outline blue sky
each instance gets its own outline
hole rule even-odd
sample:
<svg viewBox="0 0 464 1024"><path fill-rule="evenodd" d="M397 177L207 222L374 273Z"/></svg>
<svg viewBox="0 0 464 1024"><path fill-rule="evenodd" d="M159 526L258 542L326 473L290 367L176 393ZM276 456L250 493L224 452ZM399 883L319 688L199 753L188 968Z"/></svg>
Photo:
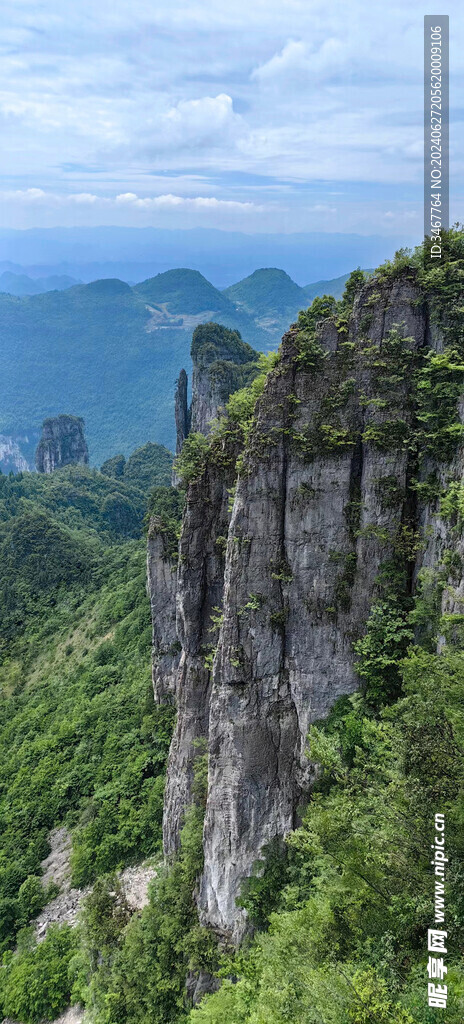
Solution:
<svg viewBox="0 0 464 1024"><path fill-rule="evenodd" d="M423 15L430 10L417 2L315 2L311 0L237 0L227 3L216 0L98 0L2 1L0 119L3 142L0 178L0 227L113 224L180 228L200 226L252 232L336 231L420 238L422 227ZM452 219L462 218L463 140L462 136L464 20L455 4L450 20L453 122L451 136L452 178Z"/></svg>

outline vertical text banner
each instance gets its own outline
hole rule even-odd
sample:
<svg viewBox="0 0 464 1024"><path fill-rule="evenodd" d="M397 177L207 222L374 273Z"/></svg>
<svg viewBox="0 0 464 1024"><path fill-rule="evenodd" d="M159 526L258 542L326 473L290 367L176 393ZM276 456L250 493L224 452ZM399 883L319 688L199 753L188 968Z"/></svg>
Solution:
<svg viewBox="0 0 464 1024"><path fill-rule="evenodd" d="M425 247L425 258L427 262L441 259L443 254L442 235L449 227L449 15L425 15L424 20L424 238L431 238L431 245Z"/></svg>

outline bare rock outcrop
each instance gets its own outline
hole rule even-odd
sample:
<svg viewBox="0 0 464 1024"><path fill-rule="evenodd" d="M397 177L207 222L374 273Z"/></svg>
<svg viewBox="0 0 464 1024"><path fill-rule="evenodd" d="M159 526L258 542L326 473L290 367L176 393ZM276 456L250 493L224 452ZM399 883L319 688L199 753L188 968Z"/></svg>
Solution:
<svg viewBox="0 0 464 1024"><path fill-rule="evenodd" d="M177 382L175 395L176 453L179 454L185 439L191 431L209 434L212 423L224 409L225 404L232 393L251 381L258 371L259 353L241 339L240 333L213 322L209 322L197 326L193 334L191 352L193 366L192 387L192 404L188 406L187 394L188 382L186 371L182 368Z"/></svg>
<svg viewBox="0 0 464 1024"><path fill-rule="evenodd" d="M175 394L175 414L176 436L176 454L179 454L185 439L188 435L190 428L190 411L188 403L188 378L185 369L181 369L177 382Z"/></svg>
<svg viewBox="0 0 464 1024"><path fill-rule="evenodd" d="M169 539L159 517L152 516L149 525L147 543L147 571L148 591L151 607L152 629L152 673L155 702L160 704L173 702L176 694L176 683L181 646L177 638L176 619L177 566L173 558Z"/></svg>
<svg viewBox="0 0 464 1024"><path fill-rule="evenodd" d="M71 836L67 828L63 826L52 830L49 836L50 853L42 862L42 884L46 889L49 883L54 883L59 889L59 894L43 908L35 922L35 935L38 942L43 941L50 926L56 924L76 925L83 900L92 892L92 886L87 886L79 889L72 886L70 861L71 849ZM131 912L143 909L149 899L149 884L157 875L157 870L149 862L127 867L118 873L123 893Z"/></svg>
<svg viewBox="0 0 464 1024"><path fill-rule="evenodd" d="M39 473L49 474L63 466L78 464L87 465L89 460L88 449L84 434L84 422L82 418L69 415L60 415L45 420L42 429L42 436L37 448L35 457L36 467Z"/></svg>
<svg viewBox="0 0 464 1024"><path fill-rule="evenodd" d="M29 471L31 467L21 449L21 445L18 443L18 439L10 435L6 435L0 434L0 471L4 473L12 471L16 473ZM24 440L28 441L27 436Z"/></svg>

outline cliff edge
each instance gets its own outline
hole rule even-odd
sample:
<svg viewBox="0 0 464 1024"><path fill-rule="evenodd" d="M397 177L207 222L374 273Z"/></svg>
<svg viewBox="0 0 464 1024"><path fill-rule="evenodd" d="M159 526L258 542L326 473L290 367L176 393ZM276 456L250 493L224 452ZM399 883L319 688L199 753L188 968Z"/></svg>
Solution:
<svg viewBox="0 0 464 1024"><path fill-rule="evenodd" d="M308 798L317 769L307 754L308 727L328 714L337 699L360 688L357 647L369 633L373 615L405 617L425 566L442 576L442 610L459 610L463 583L450 575L443 560L450 543L450 528L440 515L439 495L463 472L461 376L448 349L453 328L432 294L427 296L412 269L400 270L353 282L341 307L330 300L316 302L285 335L273 368L262 380L254 374L248 414L245 397L230 406L201 452L187 488L175 586L170 594L170 642L174 634L181 649L168 687L179 712L168 765L164 822L165 854L171 858L178 848L180 830L191 795L196 741L207 740L209 763L204 836L204 867L197 895L200 921L227 942L239 943L247 930L246 913L237 903L242 883L273 841L286 836L298 822L298 806ZM212 416L210 361L196 365L191 429L205 431ZM451 390L445 409L436 408L434 390L443 378Z"/></svg>

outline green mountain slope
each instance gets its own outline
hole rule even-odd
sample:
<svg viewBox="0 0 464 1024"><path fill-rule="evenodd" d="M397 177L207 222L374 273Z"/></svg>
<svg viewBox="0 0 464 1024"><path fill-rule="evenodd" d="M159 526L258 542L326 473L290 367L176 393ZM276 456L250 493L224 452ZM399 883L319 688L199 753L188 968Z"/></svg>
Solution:
<svg viewBox="0 0 464 1024"><path fill-rule="evenodd" d="M151 624L145 581L145 543L141 528L149 497L150 477L167 480L160 451L141 449L127 462L127 478L114 478L84 467L68 467L49 476L29 474L0 478L0 798L0 949L11 947L17 933L47 900L39 882L40 862L48 850L47 834L54 824L65 823L73 832L73 882L81 886L101 873L160 850L163 774L172 721L172 710L153 706L150 666ZM151 493L151 507L160 513L178 514L177 492L159 485ZM133 511L131 532L121 515L111 515L118 503Z"/></svg>
<svg viewBox="0 0 464 1024"><path fill-rule="evenodd" d="M311 283L303 287L303 291L307 302L311 302L316 296L327 294L331 295L338 300L342 297L346 282L348 279L349 273L338 278L329 280L323 280Z"/></svg>
<svg viewBox="0 0 464 1024"><path fill-rule="evenodd" d="M200 272L187 269L175 269L160 274L139 284L135 285L134 292L144 298L147 302L165 304L171 313L182 314L197 314L207 310L218 312L223 311L233 316L236 312L234 306L224 298L223 294L206 280Z"/></svg>
<svg viewBox="0 0 464 1024"><path fill-rule="evenodd" d="M275 268L259 269L248 277L225 290L224 294L240 308L255 318L261 327L272 332L283 333L294 320L300 309L306 307L308 303L303 289L298 286L284 271Z"/></svg>
<svg viewBox="0 0 464 1024"><path fill-rule="evenodd" d="M319 281L303 287L298 286L284 271L275 268L259 269L243 280L225 289L223 294L245 312L254 318L261 327L270 331L285 331L301 309L306 308L316 296L331 295L338 299L342 297L348 274L332 280Z"/></svg>
<svg viewBox="0 0 464 1024"><path fill-rule="evenodd" d="M0 276L0 292L4 292L18 296L38 294L54 290L64 290L78 283L75 279L66 275L52 275L48 277L38 278L32 278L25 274L17 274L10 271L5 271Z"/></svg>
<svg viewBox="0 0 464 1024"><path fill-rule="evenodd" d="M124 455L149 439L173 448L174 444L173 392L179 366L188 365L192 330L202 321L220 318L222 323L241 332L245 340L260 348L270 347L278 338L270 338L251 317L240 311L198 273L191 271L172 271L132 288L120 281L108 279L74 287L65 291L22 297L0 294L0 378L2 382L2 399L0 407L0 434L8 436L36 432L44 418L69 410L85 419L91 464L99 464L119 449Z"/></svg>
<svg viewBox="0 0 464 1024"><path fill-rule="evenodd" d="M346 274L334 279L317 281L304 286L303 290L305 297L305 304L311 303L316 296L321 296L325 294L331 295L338 300L342 298L346 283L350 275ZM368 276L374 272L369 269L364 271Z"/></svg>
<svg viewBox="0 0 464 1024"><path fill-rule="evenodd" d="M265 315L271 310L282 313L289 308L299 308L298 304L304 302L304 290L297 285L284 271L274 268L256 270L252 275L237 283L227 288L224 292L231 300L242 306L253 315L261 316Z"/></svg>
<svg viewBox="0 0 464 1024"><path fill-rule="evenodd" d="M101 576L108 546L141 536L148 495L154 487L165 489L170 482L172 457L164 448L149 444L136 451L125 464L122 475L114 477L80 465L63 468L49 475L25 473L10 477L0 475L0 558L2 569L0 580L0 655L8 650L13 639L20 633L25 619L40 619L44 600L55 602L55 590L77 583L86 590Z"/></svg>

